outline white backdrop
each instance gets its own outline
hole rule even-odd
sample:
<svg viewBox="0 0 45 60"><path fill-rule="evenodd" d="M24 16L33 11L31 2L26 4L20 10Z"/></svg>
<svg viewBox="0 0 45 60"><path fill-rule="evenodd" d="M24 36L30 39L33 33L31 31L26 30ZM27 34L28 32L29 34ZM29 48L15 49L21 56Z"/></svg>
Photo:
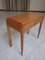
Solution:
<svg viewBox="0 0 45 60"><path fill-rule="evenodd" d="M30 10L41 11L45 11L45 0L31 0L30 6Z"/></svg>

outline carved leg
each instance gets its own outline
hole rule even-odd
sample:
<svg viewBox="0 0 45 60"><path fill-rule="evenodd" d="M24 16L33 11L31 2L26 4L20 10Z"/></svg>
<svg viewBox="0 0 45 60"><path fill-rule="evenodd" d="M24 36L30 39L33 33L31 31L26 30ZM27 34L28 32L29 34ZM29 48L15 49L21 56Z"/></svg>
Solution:
<svg viewBox="0 0 45 60"><path fill-rule="evenodd" d="M21 55L23 55L23 44L24 40L23 42L24 35L22 34L21 34Z"/></svg>
<svg viewBox="0 0 45 60"><path fill-rule="evenodd" d="M9 43L10 48L12 45L11 35L10 28L11 27L7 26L8 37L9 39L8 41Z"/></svg>
<svg viewBox="0 0 45 60"><path fill-rule="evenodd" d="M39 38L41 28L42 24L42 23L41 21L39 28L38 34L37 38Z"/></svg>

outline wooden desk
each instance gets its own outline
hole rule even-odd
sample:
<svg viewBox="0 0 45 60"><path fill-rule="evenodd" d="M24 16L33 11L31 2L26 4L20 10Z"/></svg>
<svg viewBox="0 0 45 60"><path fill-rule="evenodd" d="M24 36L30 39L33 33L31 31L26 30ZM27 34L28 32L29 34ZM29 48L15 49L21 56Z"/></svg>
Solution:
<svg viewBox="0 0 45 60"><path fill-rule="evenodd" d="M24 33L35 25L39 23L40 23L40 25L37 38L39 37L40 32L42 24L43 18L44 16L40 13L34 13L26 12L20 15L14 16L10 16L6 19L7 27L8 34L9 40L9 46L12 46L11 36L10 27L14 29L15 29L21 33L21 55L23 55L23 42L24 44L23 36L24 38Z"/></svg>

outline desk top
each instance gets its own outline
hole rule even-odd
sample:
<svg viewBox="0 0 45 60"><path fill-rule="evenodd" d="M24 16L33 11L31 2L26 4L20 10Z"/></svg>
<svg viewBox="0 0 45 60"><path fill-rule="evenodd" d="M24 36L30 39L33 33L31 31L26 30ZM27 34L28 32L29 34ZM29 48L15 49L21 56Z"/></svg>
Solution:
<svg viewBox="0 0 45 60"><path fill-rule="evenodd" d="M42 17L43 19L43 14L39 13L33 13L29 12L25 12L22 14L14 16L10 16L8 17L10 21L11 20L12 20L22 24L24 24L32 20L40 19Z"/></svg>
<svg viewBox="0 0 45 60"><path fill-rule="evenodd" d="M28 29L41 22L42 22L44 16L40 13L36 13L24 12L24 13L19 15L13 16L9 16L6 21L8 26L12 27L13 28L22 33L23 33L28 30Z"/></svg>

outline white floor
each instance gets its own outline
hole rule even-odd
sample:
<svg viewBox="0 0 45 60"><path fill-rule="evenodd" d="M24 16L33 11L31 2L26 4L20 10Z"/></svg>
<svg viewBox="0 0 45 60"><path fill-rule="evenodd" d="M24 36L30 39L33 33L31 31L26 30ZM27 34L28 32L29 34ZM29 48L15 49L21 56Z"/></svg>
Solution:
<svg viewBox="0 0 45 60"><path fill-rule="evenodd" d="M12 29L11 29L11 33L12 33L12 47L10 47L8 46L8 35L7 35L7 29L6 29L6 18L7 16L12 16L12 15L20 14L20 12L18 12L16 13L16 12L2 12L0 11L0 60L45 60L45 17L44 17L43 24L42 24L42 29L41 30L40 36L39 39L37 39L37 33L38 33L39 24L32 28L32 29L30 29L30 33L29 34L26 33L24 34L24 53L22 57L20 53L20 33ZM45 16L45 15L44 16Z"/></svg>

